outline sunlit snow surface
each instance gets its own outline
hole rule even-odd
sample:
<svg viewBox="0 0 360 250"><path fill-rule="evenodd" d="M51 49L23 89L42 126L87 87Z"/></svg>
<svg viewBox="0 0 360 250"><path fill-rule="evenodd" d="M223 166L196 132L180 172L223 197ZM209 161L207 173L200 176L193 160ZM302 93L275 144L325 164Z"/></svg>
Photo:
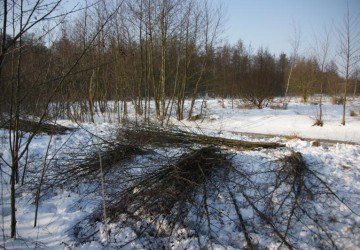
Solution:
<svg viewBox="0 0 360 250"><path fill-rule="evenodd" d="M360 245L360 136L360 116L349 116L350 109L360 113L359 99L349 102L345 126L340 125L342 107L328 102L324 103L324 127L312 126L319 111L318 105L304 104L293 100L289 105L287 110L265 108L261 110L239 108L241 103L229 100L211 99L207 101L206 115L203 119L192 121L171 119L170 122L182 129L214 136L243 140L254 140L286 143L287 148L278 149L265 149L254 151L232 151L232 162L236 169L248 174L253 179L246 181L237 179L235 174L230 173L228 182L219 186L216 195L208 198L212 218L213 244L209 244L209 236L200 227L200 234L198 238L193 237L196 232L183 225L177 226L171 237L166 237L166 249L197 249L201 246L216 249L242 249L247 245L244 236L238 228L237 215L228 192L222 190L231 190L239 204L246 203L240 189L256 183L260 188L246 191L246 195L265 194L273 189L275 177L268 173L275 167L274 162L290 154L290 149L302 154L306 163L336 194L339 199L329 199L322 193L309 200L306 206L314 214L318 214L319 226L324 226L332 239L340 249L357 249ZM10 162L10 156L6 130L0 130L0 153L5 162L1 162L1 195L0 248L11 249L103 249L107 247L106 243L104 225L99 222L94 226L98 231L92 240L79 244L74 236L74 226L86 219L88 215L101 207L101 184L99 179L74 185L52 187L44 185L38 215L38 226L33 227L35 210L34 195L44 162L46 149L50 140L50 149L48 157L52 161L45 177L51 179L58 164L65 162L71 164L73 154L99 150L94 144L101 140L90 133L107 140L115 139L118 125L113 122L104 122L104 117L98 117L96 124L83 123L78 130L62 135L49 136L45 135L37 135L31 144L28 157L29 173L24 186L18 185L16 198L17 240L9 239L10 215L10 202L9 167L5 164ZM106 226L111 230L109 247L115 249L123 246L124 249L158 249L162 240L145 237L137 238L134 225L155 222L149 219L132 223L111 223ZM252 207L243 206L241 212L249 228L251 239L258 248L269 249L286 248L276 236L269 233L268 227L255 216ZM322 230L313 225L308 217L295 224L289 237L298 249L317 249L323 247L322 239L315 237L313 232ZM140 167L157 161L145 156L136 156L125 170L134 175L146 171ZM114 173L107 178L108 184L117 182L119 191L128 185L121 178L121 173ZM157 154L165 158L182 152L175 148L156 149ZM64 120L58 123L77 128L79 124ZM189 210L188 221L196 220L195 215L197 211ZM321 140L320 146L315 147L311 144L316 138ZM274 206L282 194L272 197ZM198 100L195 112L199 111L202 100ZM166 231L166 223L155 226ZM271 211L263 204L257 203L265 211ZM124 215L122 220L131 220ZM109 193L116 191L108 189Z"/></svg>

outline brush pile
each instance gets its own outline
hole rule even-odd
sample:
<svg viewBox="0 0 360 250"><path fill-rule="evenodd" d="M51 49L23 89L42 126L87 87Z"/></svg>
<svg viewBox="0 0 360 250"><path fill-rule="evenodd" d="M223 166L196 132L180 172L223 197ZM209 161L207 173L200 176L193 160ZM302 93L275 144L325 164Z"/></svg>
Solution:
<svg viewBox="0 0 360 250"><path fill-rule="evenodd" d="M155 249L171 243L163 238L171 238L176 231L180 228L187 227L188 231L196 232L199 226L198 224L203 218L197 223L189 221L189 213L194 213L198 214L199 218L204 216L203 209L207 210L202 197L210 197L215 192L211 192L211 182L215 180L225 180L229 170L228 154L223 153L220 148L211 146L212 147L203 147L184 154L150 173L142 175L137 181L134 181L132 185L118 193L112 195L106 206L107 219L108 223L122 221L136 233L136 238L145 237ZM91 215L76 228L76 236L82 242L90 240L92 236L98 232L93 230L96 223L100 221L104 221L100 208L99 211ZM131 242L131 240L119 243L117 247L123 247Z"/></svg>
<svg viewBox="0 0 360 250"><path fill-rule="evenodd" d="M116 167L118 173L121 168L126 169L125 165L134 157L139 155L143 155L147 153L147 151L137 146L125 144L108 142L104 142L97 145L91 145L92 149L83 148L82 152L74 151L69 152L69 158L61 161L59 159L57 162L58 167L52 171L53 176L49 176L49 179L52 185L71 186L75 186L84 181L99 180L100 168L101 164L105 175L109 174Z"/></svg>
<svg viewBox="0 0 360 250"><path fill-rule="evenodd" d="M253 150L259 148L268 148L272 149L281 147L285 147L285 145L279 143L265 142L260 142L244 141L224 138L216 137L193 133L178 129L165 129L157 127L151 126L146 127L128 127L124 129L119 131L119 138L125 139L132 142L140 142L144 145L149 144L157 146L175 145L173 144L182 145L180 144L187 145L192 144L205 145L209 146L210 145L225 147L234 149L239 150Z"/></svg>
<svg viewBox="0 0 360 250"><path fill-rule="evenodd" d="M117 209L117 212L128 213L133 214L146 213L147 215L158 216L162 214L169 215L168 218L175 222L174 218L180 218L185 211L177 208L173 212L173 208L177 205L184 208L185 203L191 198L193 194L201 189L204 184L208 180L217 172L224 169L227 165L226 155L221 152L219 148L213 147L204 147L189 153L183 154L176 162L163 166L156 171L142 178L135 184L118 195L118 201L110 206L120 207L123 209ZM111 219L115 219L117 215L116 213L109 214Z"/></svg>
<svg viewBox="0 0 360 250"><path fill-rule="evenodd" d="M5 121L0 123L0 128L9 129L9 128L12 130L16 129L23 132L40 134L42 133L50 135L60 134L64 134L67 132L75 130L73 128L69 128L58 124L54 124L43 122L33 121L25 119L19 119L17 125L13 121L11 124L10 120Z"/></svg>
<svg viewBox="0 0 360 250"><path fill-rule="evenodd" d="M359 218L353 209L336 194L326 182L322 180L305 159L303 155L275 144L262 144L265 150L258 150L261 145L198 135L187 134L187 132L150 129L128 129L122 130L119 136L125 144L118 148L111 145L111 150L102 150L102 157L109 175L105 175L105 198L100 206L73 227L73 235L79 244L96 241L113 248L180 249L194 248L198 249L213 248L258 249L271 245L275 248L309 248L316 246L320 248L333 249L341 248L345 233L339 234L338 226L354 228L356 222L349 222L349 218ZM82 178L93 175L96 181L98 158L94 156L71 170ZM339 206L344 207L340 214L330 216L323 212ZM230 154L229 149L237 148L242 150ZM278 160L268 154L281 154ZM135 160L138 154L142 154L140 163ZM177 152L167 155L163 152ZM280 147L273 151L271 147ZM144 150L145 145L151 149Z"/></svg>

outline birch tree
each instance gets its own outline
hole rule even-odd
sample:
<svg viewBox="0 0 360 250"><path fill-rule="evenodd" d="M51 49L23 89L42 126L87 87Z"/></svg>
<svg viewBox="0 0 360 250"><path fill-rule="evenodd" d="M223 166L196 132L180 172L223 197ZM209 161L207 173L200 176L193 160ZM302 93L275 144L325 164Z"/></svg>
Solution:
<svg viewBox="0 0 360 250"><path fill-rule="evenodd" d="M290 100L288 99L287 98L290 85L290 83L293 71L296 66L297 60L298 60L300 44L301 44L301 31L299 27L298 28L295 24L293 25L294 29L294 36L291 40L290 38L290 42L292 49L292 54L290 58L290 67L287 79L287 82L284 96L283 103L283 108L286 109L288 104Z"/></svg>

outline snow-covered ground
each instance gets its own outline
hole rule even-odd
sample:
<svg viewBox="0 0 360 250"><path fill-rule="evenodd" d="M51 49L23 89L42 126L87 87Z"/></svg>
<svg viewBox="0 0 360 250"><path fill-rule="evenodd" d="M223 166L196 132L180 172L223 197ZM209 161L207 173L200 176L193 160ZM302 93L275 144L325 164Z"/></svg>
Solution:
<svg viewBox="0 0 360 250"><path fill-rule="evenodd" d="M195 126L193 122L184 121L178 122L174 121L174 123L180 126L192 127L196 126L205 131L244 133L256 133L276 136L281 135L281 136L296 137L314 139L321 139L360 143L360 99L349 101L346 112L346 126L341 126L342 110L342 105L333 105L328 101L323 104L323 119L324 125L321 127L313 125L319 114L319 106L311 104L304 104L297 100L290 102L287 110L267 108L261 109L242 109L242 102L236 101L215 99L207 100L207 113L204 120L200 119ZM351 110L358 114L358 116L350 116ZM198 100L198 108L201 104L203 100Z"/></svg>
<svg viewBox="0 0 360 250"><path fill-rule="evenodd" d="M78 225L87 220L88 216L101 208L101 184L99 178L74 184L53 186L44 185L38 213L38 225L33 227L35 208L34 202L35 192L44 163L48 165L45 178L51 179L58 168L57 164L64 163L71 165L74 154L102 150L96 147L100 139L115 140L118 124L102 122L103 117L98 117L99 122L95 124L83 123L79 129L64 135L37 135L30 146L28 157L28 173L23 186L17 185L16 207L17 225L17 240L9 239L10 215L10 192L8 163L10 156L6 130L0 130L1 180L1 194L0 248L11 249L101 249L105 248L148 249L196 249L201 247L219 249L243 249L246 245L246 240L240 225L238 212L240 211L254 247L262 249L271 249L286 248L286 244L271 226L277 228L295 248L308 249L336 248L343 249L359 249L360 242L360 116L350 116L350 109L360 114L360 99L350 100L346 114L346 126L340 126L342 107L326 102L323 107L324 113L324 127L312 126L319 112L319 106L292 101L287 110L266 108L262 109L242 109L239 102L233 103L229 100L209 99L207 103L206 115L201 119L193 121L171 119L172 124L183 129L218 137L224 137L233 139L278 142L286 144L285 148L271 149L261 149L254 151L232 151L231 161L234 167L227 180L220 184L207 198L209 225L200 225L197 232L191 227L198 218L195 206L190 208L186 217L187 225L176 225L174 231L163 236L145 234L140 236L137 230L144 223L166 228L166 224L149 218L141 218L137 221L122 214L118 222L111 222L107 226L111 231L108 236L109 244L106 244L104 224L98 222L93 225L96 229L92 237L80 244L74 235L76 230L83 231ZM293 187L286 181L277 183L288 166L280 160L290 155L294 151L300 153L309 169L304 176L304 184L308 193L298 201L290 226L285 231L281 218L287 218L291 204L286 203L295 199L286 197L286 191ZM160 159L151 159L146 156L137 156L131 161L126 163L129 175L139 172L139 166L148 166ZM114 172L104 180L118 183L119 192L126 186L119 173ZM249 204L249 200L267 216L275 215L274 220L269 223L258 215L253 207ZM158 155L169 155L178 153L178 149L158 149ZM77 128L78 124L63 120L58 123ZM51 145L46 163L44 162L47 145ZM199 210L204 198L199 195L194 198L199 201ZM201 100L197 100L197 110L200 110ZM320 146L313 146L316 139L320 141ZM281 164L285 164L283 170L277 170ZM233 200L237 202L238 208L234 207ZM242 175L250 177L241 180Z"/></svg>

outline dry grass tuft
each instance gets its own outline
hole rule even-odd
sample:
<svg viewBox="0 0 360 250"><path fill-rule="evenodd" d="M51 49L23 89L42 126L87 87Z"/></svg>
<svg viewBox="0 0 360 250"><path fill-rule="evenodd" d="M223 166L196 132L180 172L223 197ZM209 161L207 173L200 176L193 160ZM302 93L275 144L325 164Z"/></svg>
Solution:
<svg viewBox="0 0 360 250"><path fill-rule="evenodd" d="M350 110L350 115L351 117L355 117L359 115L356 111L352 110Z"/></svg>
<svg viewBox="0 0 360 250"><path fill-rule="evenodd" d="M274 110L286 110L287 108L287 104L279 103L273 103L269 105L270 108Z"/></svg>
<svg viewBox="0 0 360 250"><path fill-rule="evenodd" d="M342 97L336 96L332 96L331 99L331 103L334 105L342 105L344 101L344 98Z"/></svg>
<svg viewBox="0 0 360 250"><path fill-rule="evenodd" d="M246 103L244 104L242 104L237 107L240 109L246 109L250 110L253 109L257 109L259 108L254 105L255 104Z"/></svg>
<svg viewBox="0 0 360 250"><path fill-rule="evenodd" d="M291 133L293 134L290 134L284 137L289 140L294 140L298 139L302 140L302 138L298 135L300 134L295 133Z"/></svg>
<svg viewBox="0 0 360 250"><path fill-rule="evenodd" d="M191 121L195 121L203 119L203 116L199 114L197 114L192 116L187 120Z"/></svg>
<svg viewBox="0 0 360 250"><path fill-rule="evenodd" d="M321 118L316 118L314 124L311 126L318 126L322 127L324 125L323 120L319 119Z"/></svg>
<svg viewBox="0 0 360 250"><path fill-rule="evenodd" d="M319 147L321 144L319 140L314 140L316 141L312 141L311 144L312 147Z"/></svg>

